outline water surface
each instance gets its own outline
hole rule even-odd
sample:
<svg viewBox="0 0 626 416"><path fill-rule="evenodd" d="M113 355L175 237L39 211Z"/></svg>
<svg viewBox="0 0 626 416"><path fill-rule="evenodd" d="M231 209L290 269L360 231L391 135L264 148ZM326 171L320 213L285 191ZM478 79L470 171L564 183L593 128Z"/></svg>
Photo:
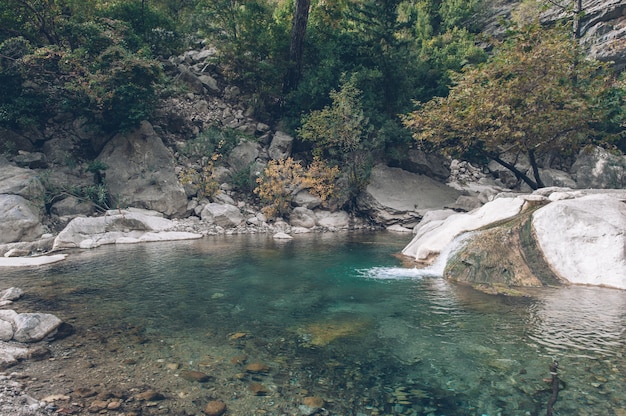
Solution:
<svg viewBox="0 0 626 416"><path fill-rule="evenodd" d="M563 384L555 410L562 415L626 415L626 370L623 358L626 348L626 291L581 287L543 288L532 291L533 297L521 299L487 295L447 282L435 274L404 268L394 256L407 244L411 236L382 233L335 233L296 236L292 241L276 241L266 236L211 237L193 241L106 247L75 253L63 262L31 270L1 270L0 289L14 284L27 290L26 303L96 332L140 330L147 350L159 357L185 363L192 369L208 356L214 358L215 383L233 383L242 370L227 360L235 354L245 354L251 360L269 364L270 373L258 379L271 390L263 399L240 393L228 408L245 415L243 402L264 409L265 414L287 414L299 404L296 394L318 395L326 400L330 415L543 415L551 392L544 379L550 377L548 366L557 358Z"/></svg>

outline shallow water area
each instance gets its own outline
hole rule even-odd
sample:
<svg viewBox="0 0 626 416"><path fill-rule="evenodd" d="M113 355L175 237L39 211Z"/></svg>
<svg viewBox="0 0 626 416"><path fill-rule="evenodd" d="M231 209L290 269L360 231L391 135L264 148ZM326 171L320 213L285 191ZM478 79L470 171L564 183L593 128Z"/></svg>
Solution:
<svg viewBox="0 0 626 416"><path fill-rule="evenodd" d="M574 287L533 289L529 298L490 296L443 280L437 273L401 267L394 255L406 245L412 236L388 233L330 233L298 235L292 240L278 241L266 235L209 237L191 241L103 247L74 253L63 262L34 269L0 270L0 289L16 285L28 294L12 308L54 313L77 328L74 335L51 343L53 359L42 363L26 362L16 369L36 378L31 387L31 395L72 394L79 388L124 392L128 396L146 389L159 390L167 399L150 406L141 404L141 414L201 414L208 400L223 399L232 415L300 415L312 410L302 406L304 396L322 397L326 405L315 414L351 415L544 415L551 393L549 365L557 358L562 383L555 409L557 415L626 415L626 332L626 292L602 288ZM193 370L210 376L207 382L188 381L183 372ZM128 401L119 409L108 413L136 411L139 405ZM252 372L245 366L260 362L266 369Z"/></svg>

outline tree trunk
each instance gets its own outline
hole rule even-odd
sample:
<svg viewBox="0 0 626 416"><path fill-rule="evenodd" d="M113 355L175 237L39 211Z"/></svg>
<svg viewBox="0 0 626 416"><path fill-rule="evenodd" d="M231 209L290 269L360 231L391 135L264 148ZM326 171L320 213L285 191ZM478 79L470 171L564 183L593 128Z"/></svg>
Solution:
<svg viewBox="0 0 626 416"><path fill-rule="evenodd" d="M485 154L485 152L481 152L502 166L509 170L515 175L517 179L525 182L533 190L537 190L540 186L523 172L522 172L513 165L505 161L498 156L493 154Z"/></svg>
<svg viewBox="0 0 626 416"><path fill-rule="evenodd" d="M304 44L310 6L310 0L296 0L291 34L288 69L283 84L283 93L285 94L296 89L300 80L302 67L302 63Z"/></svg>
<svg viewBox="0 0 626 416"><path fill-rule="evenodd" d="M529 162L530 162L533 173L537 187L538 188L542 188L545 186L540 177L539 171L534 151L532 149L528 151Z"/></svg>
<svg viewBox="0 0 626 416"><path fill-rule="evenodd" d="M582 0L574 0L574 6L573 29L573 34L575 39L579 39L581 37L580 26L580 20L583 9L582 6Z"/></svg>

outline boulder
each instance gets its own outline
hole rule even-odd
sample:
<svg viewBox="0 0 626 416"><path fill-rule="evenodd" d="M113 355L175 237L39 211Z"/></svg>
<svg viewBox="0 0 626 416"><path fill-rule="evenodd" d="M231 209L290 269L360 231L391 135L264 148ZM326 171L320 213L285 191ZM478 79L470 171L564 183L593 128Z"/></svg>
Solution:
<svg viewBox="0 0 626 416"><path fill-rule="evenodd" d="M345 229L349 228L350 224L350 219L349 215L345 211L331 212L327 211L317 210L315 212L316 222L319 226L333 230L334 229Z"/></svg>
<svg viewBox="0 0 626 416"><path fill-rule="evenodd" d="M311 210L307 208L303 207L296 207L291 212L289 220L289 224L293 227L313 228L316 224L316 217L315 213Z"/></svg>
<svg viewBox="0 0 626 416"><path fill-rule="evenodd" d="M428 210L441 209L453 205L461 193L454 189L423 175L414 174L398 168L393 168L382 165L376 165L371 172L369 183L357 200L357 205L360 211L365 213L377 223L387 226L397 224L413 226Z"/></svg>
<svg viewBox="0 0 626 416"><path fill-rule="evenodd" d="M62 323L60 319L54 315L43 313L22 313L15 316L14 321L15 332L12 339L18 342L29 343L40 341L50 335L53 334Z"/></svg>
<svg viewBox="0 0 626 416"><path fill-rule="evenodd" d="M276 160L285 159L291 155L294 140L291 136L286 133L279 131L277 131L274 135L269 148L268 151L270 158Z"/></svg>
<svg viewBox="0 0 626 416"><path fill-rule="evenodd" d="M511 218L520 213L525 201L522 197L513 198L498 198L471 212L449 215L426 222L422 222L414 229L416 234L412 241L402 250L402 254L411 257L419 262L430 263L459 235L465 232L474 230L492 223Z"/></svg>
<svg viewBox="0 0 626 416"><path fill-rule="evenodd" d="M55 202L51 205L50 212L52 214L61 217L71 217L80 215L87 216L95 214L95 207L94 203L88 200L70 195L63 199Z"/></svg>
<svg viewBox="0 0 626 416"><path fill-rule="evenodd" d="M0 310L0 322L5 322L1 326L6 330L6 322L12 327L13 334L11 339L18 342L30 343L39 341L55 332L62 323L60 319L54 315L43 313L18 313L13 310Z"/></svg>
<svg viewBox="0 0 626 416"><path fill-rule="evenodd" d="M30 350L29 348L12 343L0 342L0 370L4 370L16 364L20 361L29 358L30 354Z"/></svg>
<svg viewBox="0 0 626 416"><path fill-rule="evenodd" d="M601 285L626 289L626 234L626 190L619 194L603 194L589 195L578 198L557 200L536 211L533 216L532 224L538 244L552 270L561 278L575 284Z"/></svg>
<svg viewBox="0 0 626 416"><path fill-rule="evenodd" d="M259 157L261 150L261 146L257 143L249 141L244 141L232 149L232 150L228 157L228 161L235 171L238 171L249 167Z"/></svg>
<svg viewBox="0 0 626 416"><path fill-rule="evenodd" d="M449 161L442 156L432 153L427 153L418 149L409 149L403 156L403 158L392 162L394 165L409 172L424 175L444 181L450 176Z"/></svg>
<svg viewBox="0 0 626 416"><path fill-rule="evenodd" d="M615 154L598 147L590 149L585 149L581 151L571 169L573 177L576 183L578 188L622 188L626 186L626 155Z"/></svg>
<svg viewBox="0 0 626 416"><path fill-rule="evenodd" d="M161 217L152 212L141 210L123 210L119 211L108 211L104 217L79 217L72 220L56 237L53 246L53 250L57 250L69 248L93 248L107 244L178 240L200 238L200 234L172 231L174 224L171 220Z"/></svg>
<svg viewBox="0 0 626 416"><path fill-rule="evenodd" d="M297 207L302 207L310 209L314 209L320 206L322 202L320 198L316 196L311 194L308 190L301 190L295 194L291 202Z"/></svg>
<svg viewBox="0 0 626 416"><path fill-rule="evenodd" d="M43 230L41 222L40 209L27 200L20 196L14 195L0 194L0 231L0 243L8 243L22 241L32 241L43 235Z"/></svg>
<svg viewBox="0 0 626 416"><path fill-rule="evenodd" d="M219 226L225 228L233 228L241 224L245 219L238 208L230 204L208 203L202 210L200 216L203 221L209 224Z"/></svg>
<svg viewBox="0 0 626 416"><path fill-rule="evenodd" d="M171 217L182 216L186 214L187 199L184 188L179 182L174 169L174 160L172 155L149 123L145 120L138 129L132 132L117 135L107 143L98 158L103 163L107 165L106 180L110 193L121 201L128 205L157 211Z"/></svg>
<svg viewBox="0 0 626 416"><path fill-rule="evenodd" d="M17 195L32 201L38 201L42 200L44 190L36 172L32 170L18 167L8 163L8 161L0 156L0 194L4 194Z"/></svg>

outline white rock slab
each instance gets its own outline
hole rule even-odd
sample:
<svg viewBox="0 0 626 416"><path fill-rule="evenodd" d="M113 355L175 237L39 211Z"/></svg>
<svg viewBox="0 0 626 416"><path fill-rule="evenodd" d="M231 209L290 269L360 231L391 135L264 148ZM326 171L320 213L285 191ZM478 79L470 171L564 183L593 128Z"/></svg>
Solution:
<svg viewBox="0 0 626 416"><path fill-rule="evenodd" d="M67 256L67 254L56 254L54 255L39 256L27 257L0 257L0 267L15 267L38 266L53 263L64 260Z"/></svg>
<svg viewBox="0 0 626 416"><path fill-rule="evenodd" d="M598 194L579 198L558 200L543 207L534 213L532 223L539 245L548 263L556 274L568 281L575 284L602 285L626 290L626 203L619 197L608 194Z"/></svg>
<svg viewBox="0 0 626 416"><path fill-rule="evenodd" d="M520 212L525 202L525 198L516 197L512 198L498 198L471 212L451 215L441 220L436 220L426 223L420 227L421 223L415 229L416 234L412 241L402 250L402 254L413 258L417 261L426 262L432 261L449 244L453 241L456 236L468 231L472 231L492 223L514 217Z"/></svg>

